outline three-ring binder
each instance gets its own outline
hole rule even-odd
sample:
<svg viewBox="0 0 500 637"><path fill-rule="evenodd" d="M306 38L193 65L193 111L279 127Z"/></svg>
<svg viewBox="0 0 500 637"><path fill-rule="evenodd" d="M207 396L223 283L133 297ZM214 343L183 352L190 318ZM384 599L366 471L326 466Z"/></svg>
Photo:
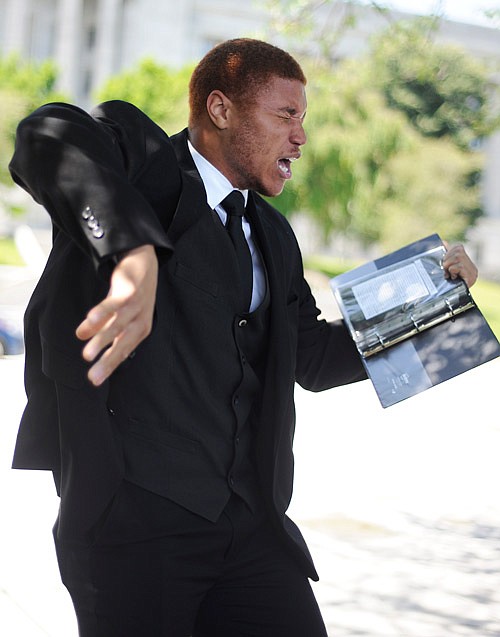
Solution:
<svg viewBox="0 0 500 637"><path fill-rule="evenodd" d="M438 235L432 235L331 279L331 286L344 319L383 407L390 406L488 361L500 356L500 344L477 307L465 283L460 279L446 279L442 264L446 251Z"/></svg>
<svg viewBox="0 0 500 637"><path fill-rule="evenodd" d="M339 305L345 310L344 317L350 329L359 352L364 359L416 335L475 306L474 302L464 281L458 279L453 281L445 278L442 267L442 261L445 251L444 246L438 245L427 251L373 272L367 272L343 285L334 288Z"/></svg>

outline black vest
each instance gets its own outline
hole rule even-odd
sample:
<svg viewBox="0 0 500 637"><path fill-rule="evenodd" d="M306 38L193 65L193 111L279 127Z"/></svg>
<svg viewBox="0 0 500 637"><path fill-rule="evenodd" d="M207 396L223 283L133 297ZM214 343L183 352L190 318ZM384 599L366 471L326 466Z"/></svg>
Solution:
<svg viewBox="0 0 500 637"><path fill-rule="evenodd" d="M251 508L255 508L257 504L258 492L258 485L255 461L255 429L258 425L255 418L260 400L264 375L264 366L266 358L270 297L268 284L264 299L260 306L253 312L239 317L235 323L235 340L240 356L242 373L240 385L235 389L232 401L235 416L234 441L234 458L228 473L228 481L230 488L247 502Z"/></svg>
<svg viewBox="0 0 500 637"><path fill-rule="evenodd" d="M260 399L268 333L267 329L270 300L269 285L262 305L249 315L236 312L237 300L231 276L226 276L222 264L231 266L229 252L221 262L219 252L232 249L229 237L216 214L205 213L177 239L173 255L160 269L154 326L151 335L141 343L135 356L120 367L110 388L109 408L112 421L123 451L126 479L145 489L167 498L212 521L218 518L234 491L253 506L258 490L254 465L254 418Z"/></svg>

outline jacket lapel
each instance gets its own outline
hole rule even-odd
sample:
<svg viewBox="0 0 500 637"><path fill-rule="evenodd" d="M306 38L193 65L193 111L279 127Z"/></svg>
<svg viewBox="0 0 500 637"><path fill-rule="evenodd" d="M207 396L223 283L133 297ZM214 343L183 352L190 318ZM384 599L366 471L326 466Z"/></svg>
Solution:
<svg viewBox="0 0 500 637"><path fill-rule="evenodd" d="M171 138L178 161L182 182L181 192L175 213L167 233L168 238L174 246L174 251L180 259L185 253L192 267L207 271L222 284L223 289L227 291L236 289L238 285L234 252L230 239L217 214L208 206L206 192L201 178L196 168L187 144L187 129Z"/></svg>
<svg viewBox="0 0 500 637"><path fill-rule="evenodd" d="M167 233L170 240L175 244L178 239L203 216L211 213L206 202L206 192L201 178L197 170L187 145L187 129L170 138L176 155L181 174L182 184L181 192L175 213Z"/></svg>

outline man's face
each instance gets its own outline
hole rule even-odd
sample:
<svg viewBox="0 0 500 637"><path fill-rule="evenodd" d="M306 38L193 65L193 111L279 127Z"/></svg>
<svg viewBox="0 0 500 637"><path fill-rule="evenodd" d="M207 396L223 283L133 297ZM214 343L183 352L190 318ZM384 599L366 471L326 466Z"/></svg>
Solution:
<svg viewBox="0 0 500 637"><path fill-rule="evenodd" d="M304 85L299 81L275 77L264 86L250 102L234 108L225 148L227 175L234 186L243 189L249 188L267 196L275 196L281 193L287 180L292 176L291 163L300 157L300 147L307 141L303 126L307 105Z"/></svg>

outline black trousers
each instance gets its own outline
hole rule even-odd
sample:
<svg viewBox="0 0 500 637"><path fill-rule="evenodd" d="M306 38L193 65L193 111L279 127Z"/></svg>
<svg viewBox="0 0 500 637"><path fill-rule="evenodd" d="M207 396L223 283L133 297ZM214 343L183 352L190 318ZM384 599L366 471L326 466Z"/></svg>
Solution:
<svg viewBox="0 0 500 637"><path fill-rule="evenodd" d="M242 500L233 495L218 522L212 523L171 502L125 482L99 529L91 547L55 541L62 579L71 594L77 616L80 637L326 637L327 633L316 601L307 578L276 538L263 512L251 512Z"/></svg>

